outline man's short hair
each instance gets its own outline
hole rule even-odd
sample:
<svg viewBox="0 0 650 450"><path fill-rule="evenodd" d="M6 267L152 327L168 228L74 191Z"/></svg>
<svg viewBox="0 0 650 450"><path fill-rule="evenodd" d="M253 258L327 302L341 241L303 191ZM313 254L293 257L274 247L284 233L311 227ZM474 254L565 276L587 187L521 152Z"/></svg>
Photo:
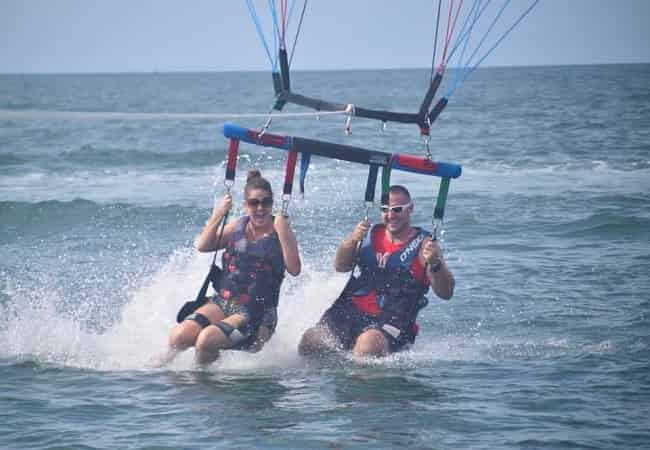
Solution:
<svg viewBox="0 0 650 450"><path fill-rule="evenodd" d="M408 198L409 202L411 199L410 193L407 188L402 185L391 185L389 189L389 193L400 193L404 195Z"/></svg>

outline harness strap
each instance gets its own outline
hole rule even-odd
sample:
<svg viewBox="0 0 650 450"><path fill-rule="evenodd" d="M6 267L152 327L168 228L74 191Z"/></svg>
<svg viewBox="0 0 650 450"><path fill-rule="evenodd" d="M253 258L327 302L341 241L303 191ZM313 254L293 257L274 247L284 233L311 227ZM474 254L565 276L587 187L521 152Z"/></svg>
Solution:
<svg viewBox="0 0 650 450"><path fill-rule="evenodd" d="M311 153L302 152L301 156L300 177L300 193L304 196L305 186L305 181L310 162L311 157Z"/></svg>
<svg viewBox="0 0 650 450"><path fill-rule="evenodd" d="M369 212L371 207L373 206L376 187L377 177L379 165L374 164L369 165L369 171L367 181L365 196L365 206L366 208L364 220L368 222Z"/></svg>
<svg viewBox="0 0 650 450"><path fill-rule="evenodd" d="M221 281L222 270L215 264L216 255L216 251L209 271L195 300L195 303L201 302L201 304L205 303L206 295L209 284L212 283L214 290L217 292Z"/></svg>
<svg viewBox="0 0 650 450"><path fill-rule="evenodd" d="M450 182L450 178L444 176L441 180L433 217L433 240L437 239L438 226L442 223L447 199Z"/></svg>
<svg viewBox="0 0 650 450"><path fill-rule="evenodd" d="M186 302L181 308L177 314L176 320L179 324L197 309L203 305L207 300L206 293L211 282L214 289L218 292L221 279L222 271L216 264L217 255L224 231L229 215L229 210L222 219L216 244L216 248L211 262L209 270L199 291L194 301ZM225 184L228 192L234 182L239 144L239 140L231 137L229 145L228 158L226 168L226 177Z"/></svg>
<svg viewBox="0 0 650 450"><path fill-rule="evenodd" d="M375 164L370 164L369 169L366 188L365 197L365 201L368 203L373 203L374 201L375 192L379 166Z"/></svg>
<svg viewBox="0 0 650 450"><path fill-rule="evenodd" d="M388 204L389 201L390 179L392 165L395 155L391 155L386 165L382 167L382 189L381 204Z"/></svg>
<svg viewBox="0 0 650 450"><path fill-rule="evenodd" d="M231 341L233 345L235 345L241 342L249 337L248 335L243 333L236 328L224 321L221 321L214 324L214 326L224 333L225 336Z"/></svg>
<svg viewBox="0 0 650 450"><path fill-rule="evenodd" d="M283 189L283 195L286 195L290 196L292 192L293 182L295 172L295 168L297 159L297 151L292 148L289 152L285 172L285 177Z"/></svg>
<svg viewBox="0 0 650 450"><path fill-rule="evenodd" d="M239 145L240 140L233 138L230 139L228 157L226 168L226 180L230 182L234 181L236 169L237 160Z"/></svg>
<svg viewBox="0 0 650 450"><path fill-rule="evenodd" d="M185 318L185 320L190 320L194 321L202 327L200 328L205 328L210 325L210 320L204 315L200 313L192 313Z"/></svg>
<svg viewBox="0 0 650 450"><path fill-rule="evenodd" d="M282 90L290 93L290 81L289 64L287 52L285 48L280 48L278 53L280 65L281 74Z"/></svg>
<svg viewBox="0 0 650 450"><path fill-rule="evenodd" d="M442 80L442 73L437 72L432 79L428 90L421 104L418 114L418 124L420 127L422 135L429 135L430 129L430 120L427 114L436 92L440 85Z"/></svg>
<svg viewBox="0 0 650 450"><path fill-rule="evenodd" d="M439 100L434 106L431 110L428 115L428 119L430 124L433 124L434 122L447 105L448 101L448 98L444 97L443 97L439 99Z"/></svg>
<svg viewBox="0 0 650 450"><path fill-rule="evenodd" d="M285 217L289 214L287 212L291 196L296 163L297 159L297 151L292 147L289 152L285 172L285 179L283 188L282 203L282 213Z"/></svg>

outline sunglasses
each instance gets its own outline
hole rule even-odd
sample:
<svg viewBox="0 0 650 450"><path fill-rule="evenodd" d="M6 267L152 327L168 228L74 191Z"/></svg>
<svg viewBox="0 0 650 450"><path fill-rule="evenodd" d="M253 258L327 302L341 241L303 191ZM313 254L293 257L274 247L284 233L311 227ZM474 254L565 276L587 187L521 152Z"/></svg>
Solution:
<svg viewBox="0 0 650 450"><path fill-rule="evenodd" d="M254 198L247 199L246 202L248 206L254 209L260 206L260 205L264 208L270 208L273 204L273 198L271 197L266 197L262 199Z"/></svg>
<svg viewBox="0 0 650 450"><path fill-rule="evenodd" d="M409 202L409 203L401 205L387 206L389 205L382 205L381 204L380 209L382 213L388 213L389 211L395 213L402 213L405 209L410 207L413 204Z"/></svg>

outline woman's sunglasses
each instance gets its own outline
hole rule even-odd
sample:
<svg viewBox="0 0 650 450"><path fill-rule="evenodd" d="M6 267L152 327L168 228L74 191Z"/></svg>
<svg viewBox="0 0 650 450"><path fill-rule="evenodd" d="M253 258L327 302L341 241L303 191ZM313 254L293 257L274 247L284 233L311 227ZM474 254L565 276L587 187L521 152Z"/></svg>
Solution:
<svg viewBox="0 0 650 450"><path fill-rule="evenodd" d="M389 211L395 213L401 213L407 208L411 206L411 205L410 201L409 203L401 205L387 206L389 205L382 205L381 204L380 209L382 213L388 213Z"/></svg>
<svg viewBox="0 0 650 450"><path fill-rule="evenodd" d="M255 198L251 198L246 200L247 205L252 208L256 208L260 206L260 205L265 208L270 208L273 204L273 198L271 197L266 197L262 199Z"/></svg>

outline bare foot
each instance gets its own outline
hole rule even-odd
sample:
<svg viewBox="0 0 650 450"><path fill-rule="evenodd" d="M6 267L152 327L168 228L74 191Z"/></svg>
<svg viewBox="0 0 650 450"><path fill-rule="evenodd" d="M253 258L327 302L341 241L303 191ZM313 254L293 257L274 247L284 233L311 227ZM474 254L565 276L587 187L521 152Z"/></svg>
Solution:
<svg viewBox="0 0 650 450"><path fill-rule="evenodd" d="M163 353L154 356L150 359L146 365L149 368L161 368L171 363L176 356L180 351L171 348Z"/></svg>

